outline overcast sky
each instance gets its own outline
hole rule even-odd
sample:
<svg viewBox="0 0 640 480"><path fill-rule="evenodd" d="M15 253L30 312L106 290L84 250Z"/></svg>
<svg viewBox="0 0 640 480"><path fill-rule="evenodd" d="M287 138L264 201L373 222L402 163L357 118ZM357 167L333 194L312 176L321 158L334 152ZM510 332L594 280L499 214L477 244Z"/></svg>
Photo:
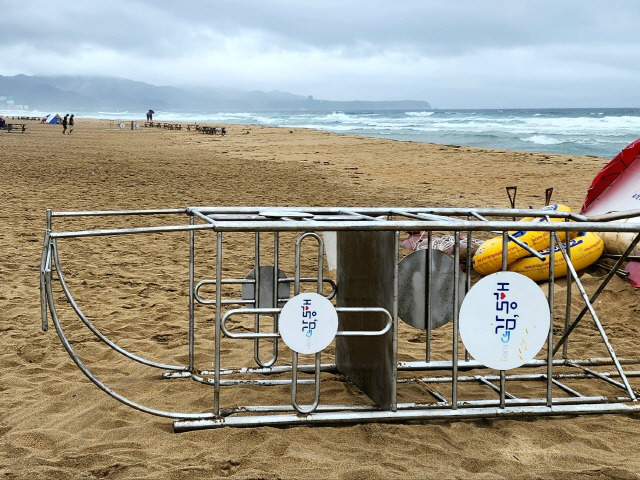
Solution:
<svg viewBox="0 0 640 480"><path fill-rule="evenodd" d="M0 75L78 74L115 76L158 85L232 87L247 90L280 90L327 100L425 100L438 108L606 107L640 107L640 1L594 0L439 0L230 0L226 1L94 0L74 1L24 0L2 2L0 17Z"/></svg>

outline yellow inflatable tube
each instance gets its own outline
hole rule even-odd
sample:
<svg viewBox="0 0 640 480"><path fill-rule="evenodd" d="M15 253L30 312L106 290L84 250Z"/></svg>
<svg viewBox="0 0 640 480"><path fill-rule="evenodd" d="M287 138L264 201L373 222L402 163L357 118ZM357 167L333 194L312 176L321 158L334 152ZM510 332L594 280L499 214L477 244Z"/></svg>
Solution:
<svg viewBox="0 0 640 480"><path fill-rule="evenodd" d="M571 261L576 271L584 268L595 262L603 252L604 246L604 242L598 234L593 232L588 232L579 234L570 241L570 255ZM540 252L546 259L541 260L531 255L517 260L508 266L508 270L522 274L530 278L535 281L543 281L548 279L549 273L550 258L549 249ZM561 277L567 275L567 265L561 251L559 246L555 244L554 255L554 277Z"/></svg>
<svg viewBox="0 0 640 480"><path fill-rule="evenodd" d="M502 234L484 242L478 249L472 260L472 265L476 272L482 275L486 275L494 273L498 271L502 268ZM511 231L508 233L537 251L543 250L549 246L550 238L549 232L541 231ZM507 246L507 263L508 265L520 258L529 255L529 252L510 240ZM571 210L568 206L557 204L544 207L543 210L570 212ZM547 222L546 218L542 217L526 217L519 220L522 222ZM562 242L566 237L564 232L558 232ZM551 218L551 222L564 221L562 218Z"/></svg>

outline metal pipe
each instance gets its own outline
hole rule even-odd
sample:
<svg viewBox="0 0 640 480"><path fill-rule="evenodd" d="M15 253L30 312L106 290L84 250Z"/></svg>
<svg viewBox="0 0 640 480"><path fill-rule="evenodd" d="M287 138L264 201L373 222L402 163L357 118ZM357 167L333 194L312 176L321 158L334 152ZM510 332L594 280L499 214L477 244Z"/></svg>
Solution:
<svg viewBox="0 0 640 480"><path fill-rule="evenodd" d="M544 256L539 252L534 249L527 244L523 242L516 237L512 235L507 231L504 232L494 231L491 233L498 233L507 234L509 241L513 242L520 247L524 249L529 253L534 256L542 260L544 259ZM484 222L490 221L476 212L472 212L472 216L473 216ZM471 230L468 231L471 232Z"/></svg>
<svg viewBox="0 0 640 480"><path fill-rule="evenodd" d="M428 248L426 254L427 261L426 290L425 302L426 320L426 362L430 362L431 358L432 322L432 304L431 300L432 296L433 257L432 251L433 245L433 234L430 230L428 233Z"/></svg>
<svg viewBox="0 0 640 480"><path fill-rule="evenodd" d="M313 401L310 405L304 406L300 405L297 401L297 387L298 383L297 376L297 369L298 353L295 351L292 352L292 369L291 392L291 404L295 410L301 414L309 414L316 410L319 403L320 391L320 372L321 356L320 352L315 353L315 357L314 394Z"/></svg>
<svg viewBox="0 0 640 480"><path fill-rule="evenodd" d="M74 238L100 236L151 233L160 233L184 231L195 230L210 230L214 228L213 225L175 225L171 226L145 227L96 230L88 230L72 232L52 232L51 237L56 239L63 238Z"/></svg>
<svg viewBox="0 0 640 480"><path fill-rule="evenodd" d="M564 331L566 332L569 327L570 320L571 316L571 311L572 301L571 297L572 291L572 276L568 275L566 277L567 284L566 291L565 316L565 320ZM566 244L565 249L567 253L567 257L570 262L571 256L571 243L570 232L566 230L565 234L566 236L565 240ZM562 358L566 359L568 354L568 342L564 342L562 354Z"/></svg>
<svg viewBox="0 0 640 480"><path fill-rule="evenodd" d="M465 289L464 294L466 295L469 291L471 287L471 280L472 258L471 252L472 250L472 232L467 230L467 240L465 268ZM467 362L470 358L470 354L463 345L464 350L465 354L464 357ZM470 216L466 218L470 221Z"/></svg>
<svg viewBox="0 0 640 480"><path fill-rule="evenodd" d="M549 271L548 294L548 303L549 307L550 321L547 342L547 406L551 406L553 397L553 393L552 389L553 385L551 380L553 371L553 334L554 312L554 294L555 262L555 246L556 234L550 232L549 237ZM548 216L547 221L551 222Z"/></svg>
<svg viewBox="0 0 640 480"><path fill-rule="evenodd" d="M521 217L549 215L554 217L571 218L577 214L561 211L552 211L541 209L482 208L434 207L348 207L350 208L333 206L327 207L321 206L317 207L309 206L307 207L286 207L287 212L302 212L317 215L321 214L325 215L350 214L354 212L373 217L401 214L405 212L413 213L438 214L447 216L456 215L466 216L474 211L484 215L488 215L508 217ZM198 207L188 207L204 214L251 214L258 215L265 210L265 206L219 206L215 207L205 206ZM576 215L585 220L587 217Z"/></svg>
<svg viewBox="0 0 640 480"><path fill-rule="evenodd" d="M208 224L214 225L217 223L211 218L203 214L197 210L193 209L189 209L189 213L193 216L197 216L199 218L203 220Z"/></svg>
<svg viewBox="0 0 640 480"><path fill-rule="evenodd" d="M398 352L398 309L399 287L399 263L397 260L399 255L399 232L395 232L395 236L393 257L396 261L394 261L393 274L393 302L391 315L392 319L392 367L391 372L392 376L390 388L391 403L390 408L393 411L397 410L397 386L398 372L397 368Z"/></svg>
<svg viewBox="0 0 640 480"><path fill-rule="evenodd" d="M504 231L502 234L502 262L501 271L507 271L508 265L508 246L509 238L508 231ZM505 371L500 369L500 388L499 392L500 396L500 408L505 408L506 402L506 386Z"/></svg>
<svg viewBox="0 0 640 480"><path fill-rule="evenodd" d="M216 285L215 279L206 279L197 283L195 287L195 300L202 304L215 304L215 299L209 300L202 298L199 292L200 288L205 285ZM254 284L256 279L249 279L243 278L241 279L223 279L221 284ZM329 277L322 278L323 283L328 283L332 288L332 290L326 298L330 300L335 296L337 289L336 283ZM226 300L222 300L222 305L237 304L255 304L254 300L234 299L228 299ZM299 278L300 283L317 282L317 278L309 277L303 277ZM288 278L279 278L277 283L293 283L296 279L287 277ZM278 298L277 304L279 304L288 300L287 298Z"/></svg>
<svg viewBox="0 0 640 480"><path fill-rule="evenodd" d="M433 420L449 419L496 418L511 418L525 416L537 416L597 414L611 413L624 414L632 414L640 411L640 405L632 404L612 403L614 404L582 405L555 405L551 408L546 406L529 406L507 407L503 409L496 407L490 407L471 409L411 410L359 412L320 412L301 416L290 414L264 416L228 417L214 419L174 421L174 429L176 433L202 429L225 427L281 426L307 424L338 424L364 422L379 422Z"/></svg>
<svg viewBox="0 0 640 480"><path fill-rule="evenodd" d="M274 258L273 285L272 297L273 301L273 307L278 308L279 306L279 297L278 293L279 287L279 232L273 232L274 240L273 252ZM274 365L278 358L278 351L279 345L277 339L274 339L273 351ZM279 328L279 314L273 314L273 331L277 332Z"/></svg>
<svg viewBox="0 0 640 480"><path fill-rule="evenodd" d="M115 216L138 215L155 215L178 214L184 214L188 213L188 208L179 208L177 209L149 209L127 210L90 211L68 211L52 212L52 217L69 217L92 216Z"/></svg>
<svg viewBox="0 0 640 480"><path fill-rule="evenodd" d="M133 401L111 389L98 379L83 362L72 347L63 330L58 317L51 286L52 281L51 277L53 273L49 272L48 277L47 297L50 311L54 326L64 348L75 364L88 379L101 390L113 398L137 410L154 415L182 420L187 419L203 419L212 418L212 415L207 413L193 413L171 412L156 409L148 407Z"/></svg>
<svg viewBox="0 0 640 480"><path fill-rule="evenodd" d="M589 221L610 221L631 218L640 216L640 209L635 209L622 212L613 212L601 215L590 216L586 217Z"/></svg>
<svg viewBox="0 0 640 480"><path fill-rule="evenodd" d="M50 229L45 230L45 231L41 256L40 273L40 291L41 313L41 327L42 331L48 331L48 318L46 296L46 277L48 270L47 265L50 261L51 252L50 247Z"/></svg>
<svg viewBox="0 0 640 480"><path fill-rule="evenodd" d="M260 308L260 269L261 265L260 256L260 233L256 231L255 236L254 267L254 300L253 302L256 309ZM264 367L272 365L277 361L277 339L273 338L272 351L272 357L268 361L263 362L260 357L260 338L254 338L254 360L258 366ZM254 316L254 332L260 332L260 314L256 313ZM273 299L276 299L274 307L277 307L277 294ZM277 268L274 273L277 278ZM276 326L274 322L274 332ZM277 282L274 287L277 288Z"/></svg>
<svg viewBox="0 0 640 480"><path fill-rule="evenodd" d="M304 220L305 221L266 221L262 222L248 221L233 221L202 225L181 225L95 230L88 230L72 232L52 232L52 238L60 238L165 232L214 229L218 231L228 232L295 231L307 230L320 231L346 231L350 230L373 231L434 231L451 229L451 222L407 221L373 221L369 220L340 222ZM568 228L572 231L599 232L604 231L637 233L640 229L637 224L625 223L588 222L581 223L573 222L568 226L563 222L518 222L518 227L523 230L532 231L560 231ZM506 231L514 227L513 222L504 221L471 222L462 220L454 225L457 231Z"/></svg>
<svg viewBox="0 0 640 480"><path fill-rule="evenodd" d="M583 371L593 376L601 379L615 386L624 390L628 388L628 382L621 383L614 380L607 375L604 375L601 373L588 368L582 367ZM620 372L618 372L622 379L626 381L626 375L620 375ZM632 393L631 397L633 401L636 400Z"/></svg>
<svg viewBox="0 0 640 480"><path fill-rule="evenodd" d="M195 267L195 231L191 230L189 233L189 309L188 344L188 368L190 372L194 372L195 368L195 316L194 295L195 291L194 287ZM190 224L194 225L194 218L191 214L190 219Z"/></svg>
<svg viewBox="0 0 640 480"><path fill-rule="evenodd" d="M213 412L215 416L219 416L220 406L220 379L221 345L222 303L221 288L216 288L215 326L214 339L214 395ZM223 244L222 232L217 232L216 237L216 285L221 285L222 277L222 258L223 254L222 250Z"/></svg>
<svg viewBox="0 0 640 480"><path fill-rule="evenodd" d="M627 257L633 250L640 240L640 232L630 244L622 255L614 265L594 293L589 299L589 303L593 304L597 298L604 289L613 276L615 275L617 270ZM559 340L554 348L553 353L555 354L567 339L570 334L588 310L588 306L585 306Z"/></svg>
<svg viewBox="0 0 640 480"><path fill-rule="evenodd" d="M592 379L598 376L602 378L610 378L615 376L619 376L619 372L596 372L585 367L580 369L585 373L556 373L553 378L554 380L567 379ZM531 373L529 374L505 374L505 380L514 381L546 381L547 377L546 373ZM440 384L445 383L449 383L453 380L451 376L436 376L432 377L409 378L400 380L399 383L417 382L424 383L435 383ZM458 382L476 382L480 376L490 381L500 381L500 375L488 374L486 375L462 375L458 376ZM627 376L640 376L640 371L627 372ZM618 382L612 384L624 390L624 386ZM540 401L546 404L546 397Z"/></svg>
<svg viewBox="0 0 640 480"><path fill-rule="evenodd" d="M398 370L399 372L451 370L451 362L447 361L433 361L431 362L398 362ZM286 365L261 368L247 367L228 369L221 369L220 375L237 374L256 374L269 375L289 372L291 367ZM554 366L566 366L571 367L588 366L614 366L610 358L593 358L591 359L576 359L568 360L560 359L554 360ZM459 370L487 369L485 366L475 361L459 362ZM521 368L538 368L542 367L546 368L546 359L542 360L534 360L524 364ZM335 364L323 364L321 367L323 372L338 373ZM298 366L299 371L313 372L314 365L308 364ZM640 363L638 360L624 358L619 360L619 363L627 365ZM573 377L566 377L566 374L555 374L553 378L575 378ZM508 375L508 379L519 379L518 375ZM205 371L200 373L212 375L212 373ZM627 376L632 376L633 372L626 372ZM497 380L500 378L496 376L493 380ZM484 377L491 378L490 374ZM340 332L342 336L346 332ZM459 380L465 377L459 376Z"/></svg>
<svg viewBox="0 0 640 480"><path fill-rule="evenodd" d="M60 285L67 300L80 319L93 334L112 349L130 359L142 364L152 367L163 369L181 371L187 370L188 367L172 365L156 362L136 355L124 349L112 341L90 322L78 305L70 291L65 279L64 271L61 269L57 246L57 240L53 240L51 248L53 258Z"/></svg>
<svg viewBox="0 0 640 480"><path fill-rule="evenodd" d="M608 339L607 335L594 309L582 284L579 279L578 275L570 261L562 244L560 243L561 250L568 268L572 275L590 313L598 330L608 352L611 357L628 393L632 400L636 400L636 397L623 371L622 366L618 360L614 350ZM640 235L637 236L636 240L640 239Z"/></svg>
<svg viewBox="0 0 640 480"><path fill-rule="evenodd" d="M484 377L482 376L478 376L476 377L479 382L491 388L496 392L500 394L500 408L505 408L506 398L513 399L517 398L515 396L505 391L505 379L504 370L500 370L500 385L499 387L495 385Z"/></svg>
<svg viewBox="0 0 640 480"><path fill-rule="evenodd" d="M260 365L256 368L222 369L221 340L226 333L229 338L252 338L258 345L262 338L272 338L276 356L279 335L277 326L280 303L288 300L278 298L278 285L291 280L297 295L301 288L301 241L308 236L319 238L318 231L395 231L393 306L390 312L385 309L352 307L340 309L386 315L386 325L379 331L339 331L336 336L360 335L365 336L383 335L392 330L393 339L392 398L390 411L381 412L373 407L354 409L363 421L383 421L390 419L439 418L428 412L437 411L452 418L478 418L484 408L494 409L495 416L554 415L562 405L573 407L571 414L585 410L591 413L602 411L599 403L609 405L636 399L627 378L635 373L622 371L622 364L639 362L632 359L618 359L593 308L593 301L613 275L607 276L592 299L588 300L571 262L569 246L571 232L584 231L632 232L637 234L633 244L618 261L618 265L625 260L640 239L640 224L592 221L628 218L607 216L589 218L568 212L552 213L545 210L426 208L393 209L372 207L356 208L332 207L287 208L281 212L266 212L264 207L190 207L179 210L49 213L41 260L40 293L44 328L48 313L58 322L57 313L53 310L52 271L55 263L65 295L80 318L84 316L71 296L60 269L56 239L111 235L188 231L190 240L189 269L189 367L178 367L178 373L166 373L163 378L184 378L188 368L197 382L214 387L213 412L178 418L176 424L186 421L237 422L252 426L270 424L278 415L221 418L228 415L247 412L239 408L220 410L220 387L230 385L270 385L291 383L292 387L292 405L275 406L275 410L300 413L287 417L296 419L292 424L317 422L320 415L333 414L337 423L354 421L348 406L319 405L320 372L335 371L335 365L321 365L319 351L314 365L298 365L297 354L293 365L276 367ZM546 359L529 361L524 367L546 368L546 373L517 376L499 372L500 387L490 381L491 375L460 375L460 370L487 369L465 355L465 360L459 360L459 270L454 270L454 308L452 356L450 361L431 361L431 320L432 232L453 229L455 238L454 265L460 265L460 232L467 232L467 247L469 252L473 232L503 232L503 270L507 269L507 249L514 225L518 230L549 231L551 255L557 240L571 274L568 278L565 331L557 346L553 347L554 260L549 269L549 305L551 316ZM398 299L399 231L426 231L429 237L426 271L427 342L424 362L398 362ZM255 292L253 300L235 300L224 296L222 285L229 283L251 283L246 279L222 279L222 232L253 232L256 238ZM567 358L567 338L586 311L590 311L611 358L602 364L613 364L621 381L614 380L615 373L593 371L587 367L577 374L553 373L554 366L572 367ZM53 217L74 217L104 215L187 213L190 225L181 225L54 232L50 222ZM195 301L207 304L216 303L214 369L211 378L203 377L204 372L195 372ZM195 230L216 230L216 278L195 283ZM274 233L273 309L260 308L260 253L259 236L262 231ZM560 382L561 378L589 379L602 377L610 383L626 390L630 398L587 397ZM286 231L300 233L296 242L295 274L293 279L279 279L278 274L278 234ZM500 392L499 400L463 401L458 400L458 383L472 377ZM506 391L506 382L520 379L546 381L546 398L516 399ZM419 382L437 403L397 403L397 385L411 381ZM312 406L297 406L296 396L297 386L312 382L297 376L302 371L314 373L315 396ZM237 314L254 315L254 332L229 332L226 326L227 319ZM572 277L588 305L573 323L569 324ZM450 371L450 376L416 379L399 378L399 372L421 369ZM322 294L325 280L331 283L335 294L336 284L322 276L324 243L318 239L318 276L307 280L315 281L318 293ZM292 379L259 379L236 377L237 372L264 374L292 371ZM429 388L429 383L451 383L451 402ZM260 332L260 315L273 315L274 332ZM497 217L526 217L545 216L547 222L517 222L501 220ZM215 301L200 297L199 288L208 283L216 286ZM223 306L234 303L245 305L253 303L255 308L240 308L223 312ZM552 389L554 384L572 397L554 397ZM470 289L470 255L468 255L465 292ZM563 245L556 236L557 232L566 232L568 245ZM553 354L563 344L563 359L553 360ZM599 359L580 360L582 365L598 364ZM256 414L270 407L249 406ZM418 416L404 416L405 411L417 412ZM471 221L471 217L480 218L483 222ZM171 411L154 414L175 415ZM138 408L127 398L124 402ZM196 225L196 218L206 223ZM552 217L564 222L551 222Z"/></svg>
<svg viewBox="0 0 640 480"><path fill-rule="evenodd" d="M459 259L460 233L457 229L454 233L454 275L453 280L454 284L453 293L453 340L452 363L452 408L455 409L458 407L458 382L457 384L458 367L459 317L458 307L459 297Z"/></svg>
<svg viewBox="0 0 640 480"><path fill-rule="evenodd" d="M280 313L282 308L261 308L259 309L233 309L226 312L223 316L220 323L220 327L225 336L232 339L243 339L280 338L280 333L276 332L233 332L227 329L226 324L227 320L232 316L236 315L259 314L263 314L270 315ZM357 312L374 313L372 312L383 313L387 318L387 322L381 330L361 331L356 330L350 331L344 331L340 330L336 332L336 336L380 336L384 335L392 329L394 323L392 314L382 307L338 307L334 310L339 313L344 312Z"/></svg>

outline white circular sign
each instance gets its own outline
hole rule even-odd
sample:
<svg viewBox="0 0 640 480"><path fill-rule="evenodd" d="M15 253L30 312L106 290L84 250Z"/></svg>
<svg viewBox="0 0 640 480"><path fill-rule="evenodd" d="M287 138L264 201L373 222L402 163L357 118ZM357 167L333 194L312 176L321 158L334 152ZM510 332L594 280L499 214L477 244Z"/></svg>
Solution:
<svg viewBox="0 0 640 480"><path fill-rule="evenodd" d="M332 341L336 334L338 325L338 317L334 306L328 299L316 293L307 292L292 297L282 308L279 319L279 332L286 345L294 351L303 354L317 353L329 345Z"/></svg>
<svg viewBox="0 0 640 480"><path fill-rule="evenodd" d="M550 314L548 302L543 292L535 282L527 277L518 273L501 271L484 277L473 286L465 297L460 309L459 322L460 335L467 350L477 361L490 368L505 370L519 367L534 358L547 340L550 324Z"/></svg>

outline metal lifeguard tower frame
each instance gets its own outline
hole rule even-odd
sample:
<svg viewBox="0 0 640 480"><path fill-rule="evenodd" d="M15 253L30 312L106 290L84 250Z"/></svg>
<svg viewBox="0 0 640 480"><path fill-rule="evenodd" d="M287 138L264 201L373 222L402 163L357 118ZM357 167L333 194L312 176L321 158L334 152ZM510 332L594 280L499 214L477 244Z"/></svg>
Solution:
<svg viewBox="0 0 640 480"><path fill-rule="evenodd" d="M105 393L135 409L174 420L174 431L233 426L246 426L408 421L440 419L619 413L638 413L638 359L620 355L597 313L596 301L640 239L640 224L615 221L640 215L640 211L589 218L574 213L514 209L399 207L190 207L181 209L62 212L48 210L40 270L42 329L47 330L50 317L66 351L84 374ZM186 318L185 364L175 365L148 359L113 342L82 310L65 277L59 243L98 237L156 236L171 232L184 232L184 251L188 250L188 310ZM533 360L510 372L490 369L471 358L460 341L458 316L462 300L475 281L469 258L461 258L461 241L501 233L505 252L513 230L550 231L552 248L558 244L568 265L564 316L554 311L556 286L553 264L545 288L552 320L546 345ZM146 406L112 389L89 369L66 334L60 312L73 312L101 343L131 361L160 370L159 381L192 382L211 392L209 409L199 412L161 410ZM317 292L333 303L340 322L334 339L324 351L313 354L309 363L299 363L299 354L283 344L278 322L284 304L303 291ZM571 263L568 245L558 241L558 232L582 232L634 232L635 238L625 253L617 258L594 292L588 293ZM437 232L451 232L455 240L452 257L431 248L401 258L399 243L401 231L426 231L430 246ZM572 358L566 349L578 325L591 323L604 356ZM212 327L206 334L213 361L203 367L195 324L201 311L213 316ZM221 392L240 386L253 392L274 389L270 395L251 394L252 403L226 402ZM230 344L254 357L247 365L230 365L226 356ZM240 235L253 240L253 253L244 252L241 259L230 240ZM207 276L194 272L208 270L197 247L207 247L208 260L216 263ZM101 228L112 219L125 219L139 226ZM555 222L515 222L517 218L535 216L561 219ZM56 229L76 220L89 222L90 228ZM335 402L332 392L341 384L341 398L353 396L352 403ZM399 313L409 302L412 320L399 322ZM335 277L328 271L327 262L336 264ZM264 360L266 344L271 358ZM413 294L405 291L411 283ZM173 223L174 217L187 220ZM297 400L304 395L308 403Z"/></svg>

